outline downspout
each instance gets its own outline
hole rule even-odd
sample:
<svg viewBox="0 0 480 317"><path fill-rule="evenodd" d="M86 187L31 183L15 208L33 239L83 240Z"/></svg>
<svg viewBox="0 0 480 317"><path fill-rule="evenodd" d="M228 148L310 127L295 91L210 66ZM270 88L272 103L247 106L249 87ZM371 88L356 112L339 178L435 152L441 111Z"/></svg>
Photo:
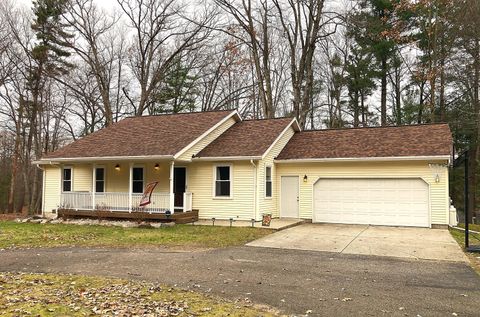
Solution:
<svg viewBox="0 0 480 317"><path fill-rule="evenodd" d="M175 205L174 198L175 200L174 189L174 169L175 163L173 159L170 164L169 177L169 198L170 196L169 203L169 208L171 213L173 214L175 211L174 212Z"/></svg>
<svg viewBox="0 0 480 317"><path fill-rule="evenodd" d="M92 166L92 185L91 183L92 188L91 192L92 196L92 211L95 211L96 207L96 163L93 163ZM104 178L105 180L105 177Z"/></svg>
<svg viewBox="0 0 480 317"><path fill-rule="evenodd" d="M250 160L251 165L252 163L254 173L253 182L254 195L253 198L253 217L252 219L256 220L257 212L257 166L254 162L254 160Z"/></svg>

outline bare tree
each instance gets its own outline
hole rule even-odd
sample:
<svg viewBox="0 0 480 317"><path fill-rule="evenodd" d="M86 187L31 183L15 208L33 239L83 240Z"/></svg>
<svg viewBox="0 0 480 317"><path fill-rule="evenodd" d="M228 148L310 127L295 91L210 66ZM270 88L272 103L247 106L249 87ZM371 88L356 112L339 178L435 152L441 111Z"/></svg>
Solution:
<svg viewBox="0 0 480 317"><path fill-rule="evenodd" d="M152 101L152 95L158 87L169 67L171 67L175 59L192 51L208 37L211 29L206 27L215 21L215 14L206 8L199 8L193 17L186 17L184 6L175 0L117 0L128 20L134 35L133 42L128 49L129 53L130 70L135 78L140 91L136 103L133 97L128 94L128 88L124 87L125 94L129 99L138 116L142 115Z"/></svg>
<svg viewBox="0 0 480 317"><path fill-rule="evenodd" d="M277 0L273 0L278 12L282 27L283 32L286 38L290 52L290 66L291 80L293 95L293 108L296 116L301 126L304 127L306 123L306 117L311 108L311 103L314 79L313 76L313 70L314 54L317 42L320 36L324 0L312 0L302 1L288 0L286 5Z"/></svg>
<svg viewBox="0 0 480 317"><path fill-rule="evenodd" d="M124 32L118 27L119 17L115 15L110 17L96 6L93 0L73 0L65 17L69 24L75 31L76 36L75 41L72 46L75 52L88 67L84 70L92 74L101 98L101 105L100 110L102 111L106 126L112 124L118 116L119 104L123 102L119 98L121 88L119 84L122 80L122 66L125 61L124 57L125 43Z"/></svg>
<svg viewBox="0 0 480 317"><path fill-rule="evenodd" d="M264 117L270 118L275 116L275 112L273 96L273 85L271 76L272 72L270 38L270 17L272 13L267 1L259 1L259 7L254 7L251 0L234 1L228 0L216 0L216 3L224 9L230 16L234 18L237 24L243 31L246 37L236 34L236 28L228 26L223 29L230 35L244 42L250 49L252 61L254 66L256 85L258 89L259 98L262 108Z"/></svg>

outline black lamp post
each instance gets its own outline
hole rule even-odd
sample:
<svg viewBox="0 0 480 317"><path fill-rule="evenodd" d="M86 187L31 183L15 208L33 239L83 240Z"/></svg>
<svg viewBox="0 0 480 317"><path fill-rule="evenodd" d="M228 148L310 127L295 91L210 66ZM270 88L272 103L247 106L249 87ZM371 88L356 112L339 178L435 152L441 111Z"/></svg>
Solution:
<svg viewBox="0 0 480 317"><path fill-rule="evenodd" d="M468 198L469 194L468 173L468 167L469 163L468 156L468 150L463 154L465 155L464 160L464 201L465 223L465 247L468 251L469 247L469 201L468 203L469 197Z"/></svg>

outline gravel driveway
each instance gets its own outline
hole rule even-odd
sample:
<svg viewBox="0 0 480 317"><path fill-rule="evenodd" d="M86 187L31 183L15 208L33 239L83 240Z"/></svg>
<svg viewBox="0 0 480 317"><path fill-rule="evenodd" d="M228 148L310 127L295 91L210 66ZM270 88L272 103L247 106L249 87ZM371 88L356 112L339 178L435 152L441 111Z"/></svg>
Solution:
<svg viewBox="0 0 480 317"><path fill-rule="evenodd" d="M277 307L287 314L304 314L309 311L311 316L418 316L477 316L480 309L480 277L464 262L428 261L322 252L245 247L193 252L173 252L166 250L86 249L82 248L11 250L0 251L0 271L59 272L112 276L160 282L214 294L232 299L247 298L256 303Z"/></svg>

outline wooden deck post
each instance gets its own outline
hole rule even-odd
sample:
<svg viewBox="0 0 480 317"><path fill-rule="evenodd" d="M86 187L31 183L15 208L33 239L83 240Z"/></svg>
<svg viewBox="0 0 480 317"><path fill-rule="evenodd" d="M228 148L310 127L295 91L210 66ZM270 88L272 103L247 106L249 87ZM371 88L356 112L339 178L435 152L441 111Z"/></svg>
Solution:
<svg viewBox="0 0 480 317"><path fill-rule="evenodd" d="M132 197L133 187L133 163L129 163L129 193L128 202L129 205L128 208L130 214L132 211L132 205L133 201Z"/></svg>
<svg viewBox="0 0 480 317"><path fill-rule="evenodd" d="M169 185L170 190L169 191L170 194L169 207L171 213L174 213L174 161L172 161L170 165L170 170Z"/></svg>
<svg viewBox="0 0 480 317"><path fill-rule="evenodd" d="M91 192L92 196L92 211L96 210L95 209L95 207L96 201L95 203L96 194L95 196L96 190L96 165L94 162L92 165L92 188Z"/></svg>

